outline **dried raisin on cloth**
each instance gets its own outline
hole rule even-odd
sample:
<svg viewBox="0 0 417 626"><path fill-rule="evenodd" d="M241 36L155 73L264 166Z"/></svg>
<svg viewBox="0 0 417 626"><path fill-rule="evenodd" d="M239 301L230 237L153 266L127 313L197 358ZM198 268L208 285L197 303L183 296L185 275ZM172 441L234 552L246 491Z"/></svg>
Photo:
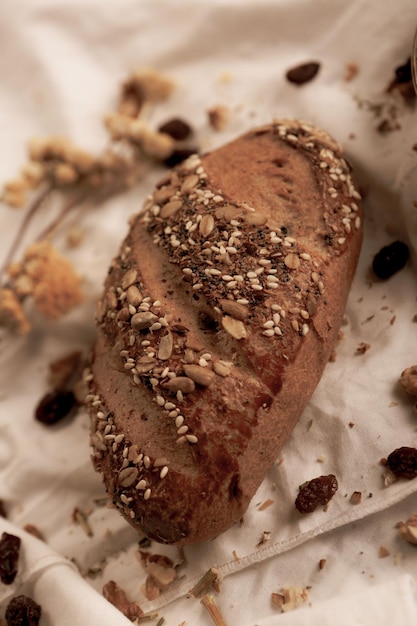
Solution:
<svg viewBox="0 0 417 626"><path fill-rule="evenodd" d="M390 244L382 248L374 257L372 265L372 269L377 277L382 280L386 280L405 267L406 264L409 258L409 249L407 245L400 241L395 241Z"/></svg>
<svg viewBox="0 0 417 626"><path fill-rule="evenodd" d="M21 595L11 600L7 607L5 615L7 626L38 626L41 615L41 606L27 596Z"/></svg>
<svg viewBox="0 0 417 626"><path fill-rule="evenodd" d="M5 584L12 584L17 574L19 554L20 552L21 539L14 535L4 532L1 537L0 542L0 580Z"/></svg>
<svg viewBox="0 0 417 626"><path fill-rule="evenodd" d="M415 448L405 446L396 449L387 457L387 465L396 477L404 478L410 480L417 477L417 449Z"/></svg>
<svg viewBox="0 0 417 626"><path fill-rule="evenodd" d="M299 512L304 514L313 512L320 505L325 506L332 499L338 488L338 483L336 477L332 474L329 475L317 477L305 483L301 486L295 502L295 506Z"/></svg>

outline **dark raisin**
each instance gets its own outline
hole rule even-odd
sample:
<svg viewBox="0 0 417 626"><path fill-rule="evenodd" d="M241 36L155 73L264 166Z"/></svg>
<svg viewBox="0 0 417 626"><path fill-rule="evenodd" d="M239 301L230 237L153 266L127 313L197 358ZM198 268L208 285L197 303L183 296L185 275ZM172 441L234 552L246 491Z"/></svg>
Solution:
<svg viewBox="0 0 417 626"><path fill-rule="evenodd" d="M299 512L304 514L313 512L319 505L325 506L329 502L336 492L338 488L337 478L332 474L329 475L317 477L307 482L301 486L295 502L295 506Z"/></svg>
<svg viewBox="0 0 417 626"><path fill-rule="evenodd" d="M395 75L397 83L406 83L412 81L411 58L409 57L403 65L399 66L395 69Z"/></svg>
<svg viewBox="0 0 417 626"><path fill-rule="evenodd" d="M18 562L21 542L20 538L11 534L4 532L1 537L0 542L0 579L5 584L12 584L17 574Z"/></svg>
<svg viewBox="0 0 417 626"><path fill-rule="evenodd" d="M39 623L41 615L41 606L39 605L30 598L23 595L19 595L11 600L7 607L5 615L7 626L37 626Z"/></svg>
<svg viewBox="0 0 417 626"><path fill-rule="evenodd" d="M158 131L167 134L177 141L182 141L188 138L192 133L192 129L188 123L179 118L174 118L160 125Z"/></svg>
<svg viewBox="0 0 417 626"><path fill-rule="evenodd" d="M0 500L0 517L2 517L7 518L7 514L6 511L4 504L4 502Z"/></svg>
<svg viewBox="0 0 417 626"><path fill-rule="evenodd" d="M301 64L287 71L286 76L287 80L292 83L297 85L301 85L306 83L312 80L317 74L320 68L320 64L317 62L311 62L307 63Z"/></svg>
<svg viewBox="0 0 417 626"><path fill-rule="evenodd" d="M396 241L384 247L374 256L372 267L373 271L378 278L385 280L389 278L402 269L406 264L409 258L409 249L407 245L400 241Z"/></svg>
<svg viewBox="0 0 417 626"><path fill-rule="evenodd" d="M41 400L35 410L35 419L40 422L46 425L53 425L66 417L73 414L77 409L77 401L72 391L55 390L54 391L47 393Z"/></svg>
<svg viewBox="0 0 417 626"><path fill-rule="evenodd" d="M171 168L181 163L193 154L197 153L199 151L195 148L179 148L175 149L169 157L162 162L166 167Z"/></svg>
<svg viewBox="0 0 417 626"><path fill-rule="evenodd" d="M411 480L417 476L417 449L410 447L400 447L392 452L387 459L387 465L394 474L395 476Z"/></svg>

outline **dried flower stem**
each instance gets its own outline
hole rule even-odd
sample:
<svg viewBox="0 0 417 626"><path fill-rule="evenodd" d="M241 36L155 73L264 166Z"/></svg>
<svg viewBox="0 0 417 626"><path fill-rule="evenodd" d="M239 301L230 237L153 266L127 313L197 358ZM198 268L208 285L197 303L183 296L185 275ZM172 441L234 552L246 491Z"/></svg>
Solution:
<svg viewBox="0 0 417 626"><path fill-rule="evenodd" d="M33 218L41 207L52 189L48 186L43 189L40 192L34 199L28 210L10 247L0 271L0 279L2 278L8 266L12 260L17 250L21 243L26 231L30 224Z"/></svg>
<svg viewBox="0 0 417 626"><path fill-rule="evenodd" d="M204 605L213 621L216 626L227 626L215 602L214 598L211 594L207 594L202 597L203 598L199 601Z"/></svg>
<svg viewBox="0 0 417 626"><path fill-rule="evenodd" d="M207 593L210 588L214 588L218 592L219 583L223 579L220 573L215 567L210 568L196 584L188 593L195 598L198 598Z"/></svg>
<svg viewBox="0 0 417 626"><path fill-rule="evenodd" d="M63 206L61 210L58 214L37 236L35 240L36 242L41 241L45 239L53 233L54 231L73 209L82 204L88 197L91 192L90 190L85 190L71 199L70 201Z"/></svg>

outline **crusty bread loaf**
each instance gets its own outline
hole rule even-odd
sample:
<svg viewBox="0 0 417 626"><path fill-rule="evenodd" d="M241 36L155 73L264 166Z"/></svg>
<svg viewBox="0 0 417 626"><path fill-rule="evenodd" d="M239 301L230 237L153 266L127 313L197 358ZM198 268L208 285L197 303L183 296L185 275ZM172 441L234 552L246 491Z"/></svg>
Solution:
<svg viewBox="0 0 417 626"><path fill-rule="evenodd" d="M158 542L184 544L213 538L241 519L254 493L285 442L320 379L337 336L361 244L362 222L360 197L340 148L327 134L305 123L283 120L257 129L200 158L196 154L166 175L146 202L144 212L132 219L130 231L111 266L97 313L98 338L91 366L89 404L92 420L91 440L94 466L101 474L113 503L133 526Z"/></svg>

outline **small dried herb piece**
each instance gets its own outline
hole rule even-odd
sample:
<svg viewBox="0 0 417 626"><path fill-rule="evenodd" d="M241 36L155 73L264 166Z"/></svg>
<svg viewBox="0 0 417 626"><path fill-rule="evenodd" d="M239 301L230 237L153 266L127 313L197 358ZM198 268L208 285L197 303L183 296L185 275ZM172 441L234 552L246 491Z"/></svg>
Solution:
<svg viewBox="0 0 417 626"><path fill-rule="evenodd" d="M299 512L304 514L313 512L319 505L325 506L332 498L338 489L338 485L336 477L332 474L329 475L317 477L305 483L301 486L295 502L295 506Z"/></svg>
<svg viewBox="0 0 417 626"><path fill-rule="evenodd" d="M215 567L210 568L196 584L188 593L195 598L200 598L207 593L213 588L217 593L220 591L219 583L224 579L221 574Z"/></svg>
<svg viewBox="0 0 417 626"><path fill-rule="evenodd" d="M417 449L410 447L401 447L396 449L388 456L386 464L396 477L404 478L410 480L417 477Z"/></svg>
<svg viewBox="0 0 417 626"><path fill-rule="evenodd" d="M54 391L47 393L41 400L35 410L35 419L40 422L48 426L55 424L71 414L77 409L77 403L73 391L55 390Z"/></svg>
<svg viewBox="0 0 417 626"><path fill-rule="evenodd" d="M376 276L382 280L386 280L402 269L406 264L409 258L409 249L407 245L400 241L396 241L384 247L375 255L372 265L372 268Z"/></svg>
<svg viewBox="0 0 417 626"><path fill-rule="evenodd" d="M17 572L21 540L20 538L14 535L4 532L1 537L0 542L0 580L5 584L12 584L16 576Z"/></svg>
<svg viewBox="0 0 417 626"><path fill-rule="evenodd" d="M286 76L287 80L292 83L297 85L301 85L311 81L317 74L320 68L320 64L317 62L309 62L307 63L301 64L287 71Z"/></svg>
<svg viewBox="0 0 417 626"><path fill-rule="evenodd" d="M41 615L41 606L27 596L21 595L11 600L7 607L5 615L7 626L37 626L39 623Z"/></svg>

